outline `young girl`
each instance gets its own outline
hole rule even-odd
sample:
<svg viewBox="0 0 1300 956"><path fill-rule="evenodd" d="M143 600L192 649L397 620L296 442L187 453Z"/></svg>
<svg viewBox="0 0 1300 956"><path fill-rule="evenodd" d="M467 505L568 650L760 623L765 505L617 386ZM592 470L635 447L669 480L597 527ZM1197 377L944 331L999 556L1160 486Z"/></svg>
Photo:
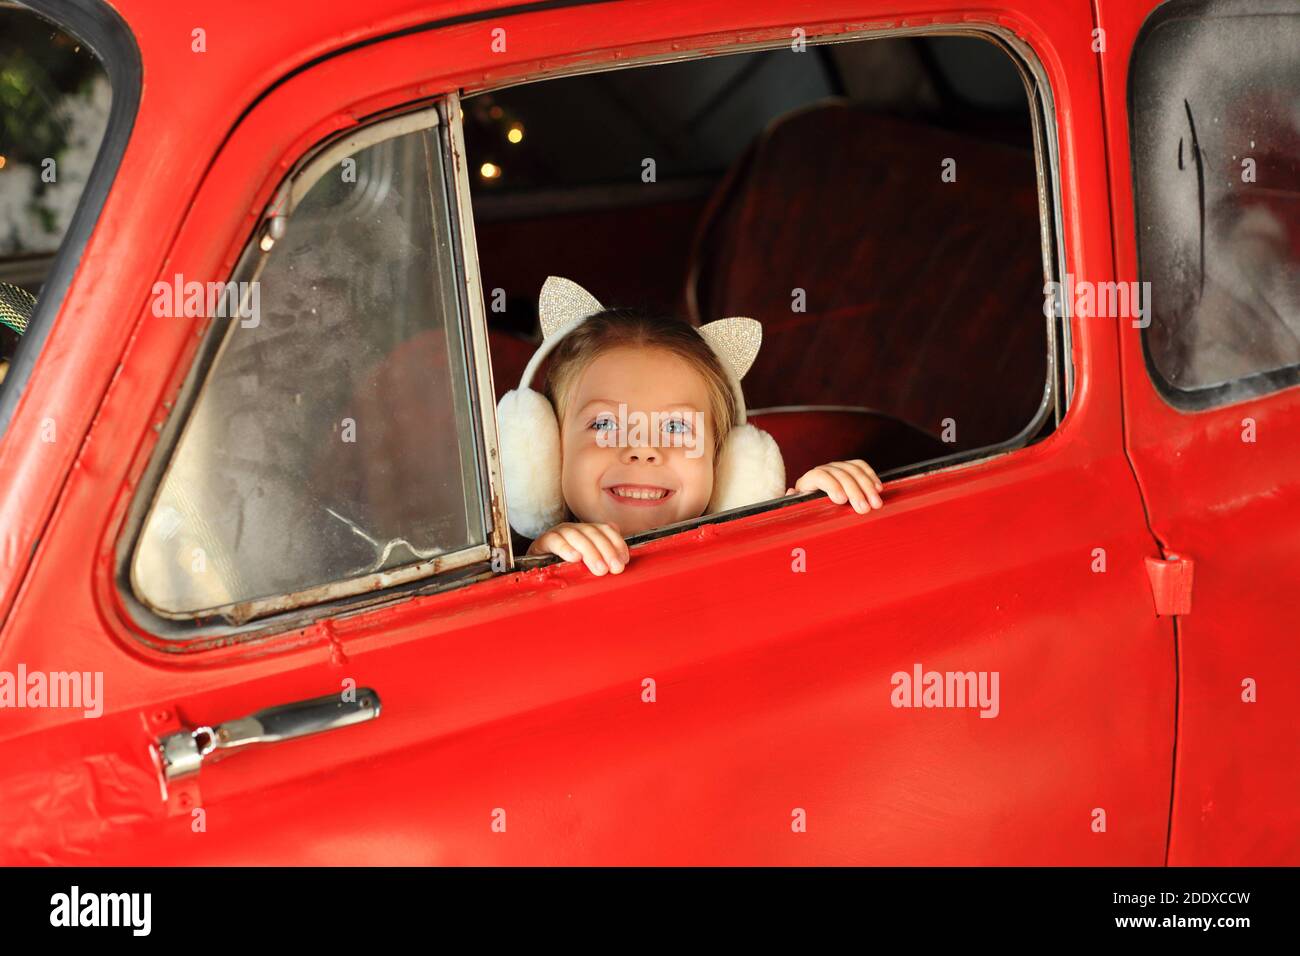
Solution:
<svg viewBox="0 0 1300 956"><path fill-rule="evenodd" d="M625 537L703 515L714 497L717 464L726 438L739 419L736 393L713 344L685 321L622 309L602 309L573 323L553 349L542 389L559 424L560 484L567 519L540 533L528 549L528 555L555 554L570 562L583 561L593 574L621 573L631 559ZM880 479L864 460L830 462L806 472L785 495L821 490L838 504L852 503L858 514L882 507ZM737 378L757 352L756 341Z"/></svg>

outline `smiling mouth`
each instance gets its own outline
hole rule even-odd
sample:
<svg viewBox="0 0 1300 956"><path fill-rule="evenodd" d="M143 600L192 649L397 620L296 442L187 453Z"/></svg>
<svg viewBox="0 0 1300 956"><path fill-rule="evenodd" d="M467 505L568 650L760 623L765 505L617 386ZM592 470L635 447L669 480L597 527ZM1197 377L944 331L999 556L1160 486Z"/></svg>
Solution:
<svg viewBox="0 0 1300 956"><path fill-rule="evenodd" d="M661 502L675 494L672 490L654 486L629 484L619 484L602 489L619 503L635 505L653 505Z"/></svg>

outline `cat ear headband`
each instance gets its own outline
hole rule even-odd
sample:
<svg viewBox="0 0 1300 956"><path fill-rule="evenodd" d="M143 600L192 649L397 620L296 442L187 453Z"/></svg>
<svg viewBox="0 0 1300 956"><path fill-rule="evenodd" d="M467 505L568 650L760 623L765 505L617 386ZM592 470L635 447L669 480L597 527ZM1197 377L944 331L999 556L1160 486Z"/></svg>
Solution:
<svg viewBox="0 0 1300 956"><path fill-rule="evenodd" d="M566 508L561 489L561 451L559 422L548 398L530 387L535 372L562 338L604 307L588 292L570 280L549 275L539 295L539 312L543 341L524 370L518 388L507 391L497 406L498 434L506 501L511 526L524 537L533 538L564 520ZM748 424L740 381L754 362L761 344L761 324L751 318L733 317L710 322L696 329L721 361L736 400L739 418L727 435L716 463L713 493L705 513L710 514L782 496L785 490L785 470L779 447L768 433Z"/></svg>

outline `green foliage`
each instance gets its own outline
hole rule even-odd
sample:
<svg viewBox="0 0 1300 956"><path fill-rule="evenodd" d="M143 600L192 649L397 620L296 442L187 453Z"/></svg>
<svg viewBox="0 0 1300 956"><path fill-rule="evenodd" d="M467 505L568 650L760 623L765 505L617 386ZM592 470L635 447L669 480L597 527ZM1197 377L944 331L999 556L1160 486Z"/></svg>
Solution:
<svg viewBox="0 0 1300 956"><path fill-rule="evenodd" d="M95 77L103 74L102 66L86 46L31 12L14 8L0 8L0 156L4 156L6 169L0 169L0 178L20 164L32 166L37 172L36 184L29 206L48 232L57 232L56 216L41 200L49 186L39 175L44 159L53 158L57 164L68 148L68 132L62 108L69 96L89 96Z"/></svg>

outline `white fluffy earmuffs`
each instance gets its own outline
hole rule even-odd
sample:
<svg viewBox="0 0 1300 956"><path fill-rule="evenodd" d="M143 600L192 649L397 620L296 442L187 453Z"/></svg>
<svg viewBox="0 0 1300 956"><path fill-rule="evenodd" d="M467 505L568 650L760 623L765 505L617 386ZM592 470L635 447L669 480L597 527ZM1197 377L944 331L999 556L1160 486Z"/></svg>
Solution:
<svg viewBox="0 0 1300 956"><path fill-rule="evenodd" d="M532 539L565 519L566 509L561 490L561 453L560 430L555 411L546 397L530 387L533 376L544 359L567 333L604 307L582 287L569 280L551 275L546 279L538 299L543 342L526 367L518 388L506 392L497 406L498 437L509 524L521 535ZM751 318L731 317L708 323L696 329L715 352L728 375L740 416L726 437L715 467L714 489L705 514L711 514L783 496L785 489L785 468L779 447L768 433L746 423L747 416L740 381L752 365L761 344L761 324Z"/></svg>

